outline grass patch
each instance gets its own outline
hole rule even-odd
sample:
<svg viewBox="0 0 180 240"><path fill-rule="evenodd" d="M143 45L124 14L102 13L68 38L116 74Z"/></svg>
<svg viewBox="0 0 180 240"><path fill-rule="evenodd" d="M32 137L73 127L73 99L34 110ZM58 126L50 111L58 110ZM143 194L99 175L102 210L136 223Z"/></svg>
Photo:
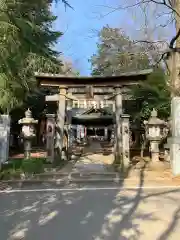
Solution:
<svg viewBox="0 0 180 240"><path fill-rule="evenodd" d="M0 180L19 179L20 179L22 175L28 176L32 176L35 174L43 173L45 171L45 167L48 171L51 171L51 169L54 169L59 170L60 169L67 164L67 161L58 161L58 164L54 165L54 163L51 163L47 162L46 158L32 158L28 159L16 158L10 158L8 162L1 165L0 178Z"/></svg>
<svg viewBox="0 0 180 240"><path fill-rule="evenodd" d="M46 158L33 158L26 160L28 159L16 158L10 158L8 162L1 165L0 178L1 180L16 179L20 179L20 178L23 173L26 175L31 175L44 172L44 167L45 167L47 163Z"/></svg>
<svg viewBox="0 0 180 240"><path fill-rule="evenodd" d="M22 166L21 167L24 173L29 174L36 174L44 172L44 168L43 161L42 159L24 159L22 163Z"/></svg>

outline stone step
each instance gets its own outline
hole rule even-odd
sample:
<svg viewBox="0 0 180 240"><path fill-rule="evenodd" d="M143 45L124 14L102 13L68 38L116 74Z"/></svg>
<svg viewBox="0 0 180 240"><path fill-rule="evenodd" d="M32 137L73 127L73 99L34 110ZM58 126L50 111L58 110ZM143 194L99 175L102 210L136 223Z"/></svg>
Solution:
<svg viewBox="0 0 180 240"><path fill-rule="evenodd" d="M90 179L92 178L85 178L87 179L80 177L82 178L75 178L69 179L69 183L70 183L74 184L73 183L77 184L79 183L88 184L92 184L97 183L95 184L102 183L119 183L123 180L120 178L96 178Z"/></svg>
<svg viewBox="0 0 180 240"><path fill-rule="evenodd" d="M104 182L111 183L119 183L121 180L118 173L114 172L85 172L81 171L83 172L75 172L70 174L69 177L69 182L74 183L106 183Z"/></svg>
<svg viewBox="0 0 180 240"><path fill-rule="evenodd" d="M7 190L7 189L11 189L11 188L8 184L1 182L0 183L0 191Z"/></svg>
<svg viewBox="0 0 180 240"><path fill-rule="evenodd" d="M72 172L69 176L69 177L71 180L76 179L83 179L96 180L97 182L98 178L100 180L104 179L108 179L110 180L115 179L119 177L119 174L115 172L90 172L82 171L80 172Z"/></svg>

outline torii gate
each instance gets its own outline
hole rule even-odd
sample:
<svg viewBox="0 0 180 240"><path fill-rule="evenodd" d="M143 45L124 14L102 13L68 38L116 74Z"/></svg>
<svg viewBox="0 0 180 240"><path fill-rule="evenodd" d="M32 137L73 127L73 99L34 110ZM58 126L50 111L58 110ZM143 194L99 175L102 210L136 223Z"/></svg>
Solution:
<svg viewBox="0 0 180 240"><path fill-rule="evenodd" d="M115 155L118 159L122 159L125 166L129 165L129 131L128 117L123 115L122 108L122 88L136 84L138 84L138 82L145 81L147 78L153 71L152 69L143 70L134 72L123 73L118 76L111 76L107 77L99 76L88 77L74 76L69 76L58 74L36 73L35 75L38 85L38 86L57 87L59 88L59 94L51 96L47 96L46 99L48 101L59 101L57 114L58 118L57 124L59 128L59 132L57 140L58 148L60 153L62 152L63 144L63 138L65 117L66 105L66 98L76 100L73 96L68 94L68 88L87 87L91 86L96 87L105 87L114 89L114 94L110 98L115 98L115 107L116 123L115 134L116 138L115 149ZM125 119L124 124L122 121L123 117Z"/></svg>

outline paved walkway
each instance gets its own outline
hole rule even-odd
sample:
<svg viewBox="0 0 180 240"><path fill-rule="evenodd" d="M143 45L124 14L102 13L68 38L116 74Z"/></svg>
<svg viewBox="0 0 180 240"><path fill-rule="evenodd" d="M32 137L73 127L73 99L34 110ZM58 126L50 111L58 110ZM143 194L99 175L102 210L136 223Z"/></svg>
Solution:
<svg viewBox="0 0 180 240"><path fill-rule="evenodd" d="M102 172L106 171L105 172L110 170L110 166L111 166L114 160L114 157L112 153L108 154L107 155L103 154L101 144L100 146L100 142L94 140L91 143L88 147L85 147L83 156L78 160L74 167L74 170L79 171L91 171L98 172L98 171Z"/></svg>

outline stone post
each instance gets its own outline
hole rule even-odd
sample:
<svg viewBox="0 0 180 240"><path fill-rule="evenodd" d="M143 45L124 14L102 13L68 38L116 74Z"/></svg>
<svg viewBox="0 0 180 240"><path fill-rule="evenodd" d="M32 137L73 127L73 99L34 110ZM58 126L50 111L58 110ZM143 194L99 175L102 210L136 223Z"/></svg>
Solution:
<svg viewBox="0 0 180 240"><path fill-rule="evenodd" d="M171 125L172 133L172 138L169 139L170 147L170 157L172 169L173 175L175 175L175 176L180 174L180 163L179 159L180 153L180 97L174 97L172 98L171 107L171 115L172 121Z"/></svg>
<svg viewBox="0 0 180 240"><path fill-rule="evenodd" d="M8 160L9 154L9 146L10 130L10 116L8 115L0 115L0 167L1 169L1 164Z"/></svg>
<svg viewBox="0 0 180 240"><path fill-rule="evenodd" d="M113 145L115 138L115 132L114 134L115 129L115 125L113 124L111 131L111 141L110 141Z"/></svg>
<svg viewBox="0 0 180 240"><path fill-rule="evenodd" d="M130 136L129 121L129 117L131 117L127 114L123 114L121 115L122 121L122 162L123 166L121 166L125 169L127 169L129 167L130 159Z"/></svg>
<svg viewBox="0 0 180 240"><path fill-rule="evenodd" d="M80 142L81 136L81 125L77 125L76 139Z"/></svg>
<svg viewBox="0 0 180 240"><path fill-rule="evenodd" d="M116 91L115 102L115 117L116 121L115 130L115 146L114 151L115 157L115 161L119 163L122 159L122 131L121 127L122 123L121 124L122 107L122 97L121 88L116 88L115 91Z"/></svg>
<svg viewBox="0 0 180 240"><path fill-rule="evenodd" d="M107 142L108 136L108 128L106 126L104 129L104 137Z"/></svg>
<svg viewBox="0 0 180 240"><path fill-rule="evenodd" d="M56 143L56 147L58 151L58 155L59 155L61 159L61 156L63 147L63 143L64 127L65 120L66 106L66 89L61 87L60 86L59 95L58 109L57 116L57 120Z"/></svg>
<svg viewBox="0 0 180 240"><path fill-rule="evenodd" d="M46 143L47 157L47 161L48 161L52 163L54 160L54 151L55 135L55 114L46 114L47 121L46 126Z"/></svg>

